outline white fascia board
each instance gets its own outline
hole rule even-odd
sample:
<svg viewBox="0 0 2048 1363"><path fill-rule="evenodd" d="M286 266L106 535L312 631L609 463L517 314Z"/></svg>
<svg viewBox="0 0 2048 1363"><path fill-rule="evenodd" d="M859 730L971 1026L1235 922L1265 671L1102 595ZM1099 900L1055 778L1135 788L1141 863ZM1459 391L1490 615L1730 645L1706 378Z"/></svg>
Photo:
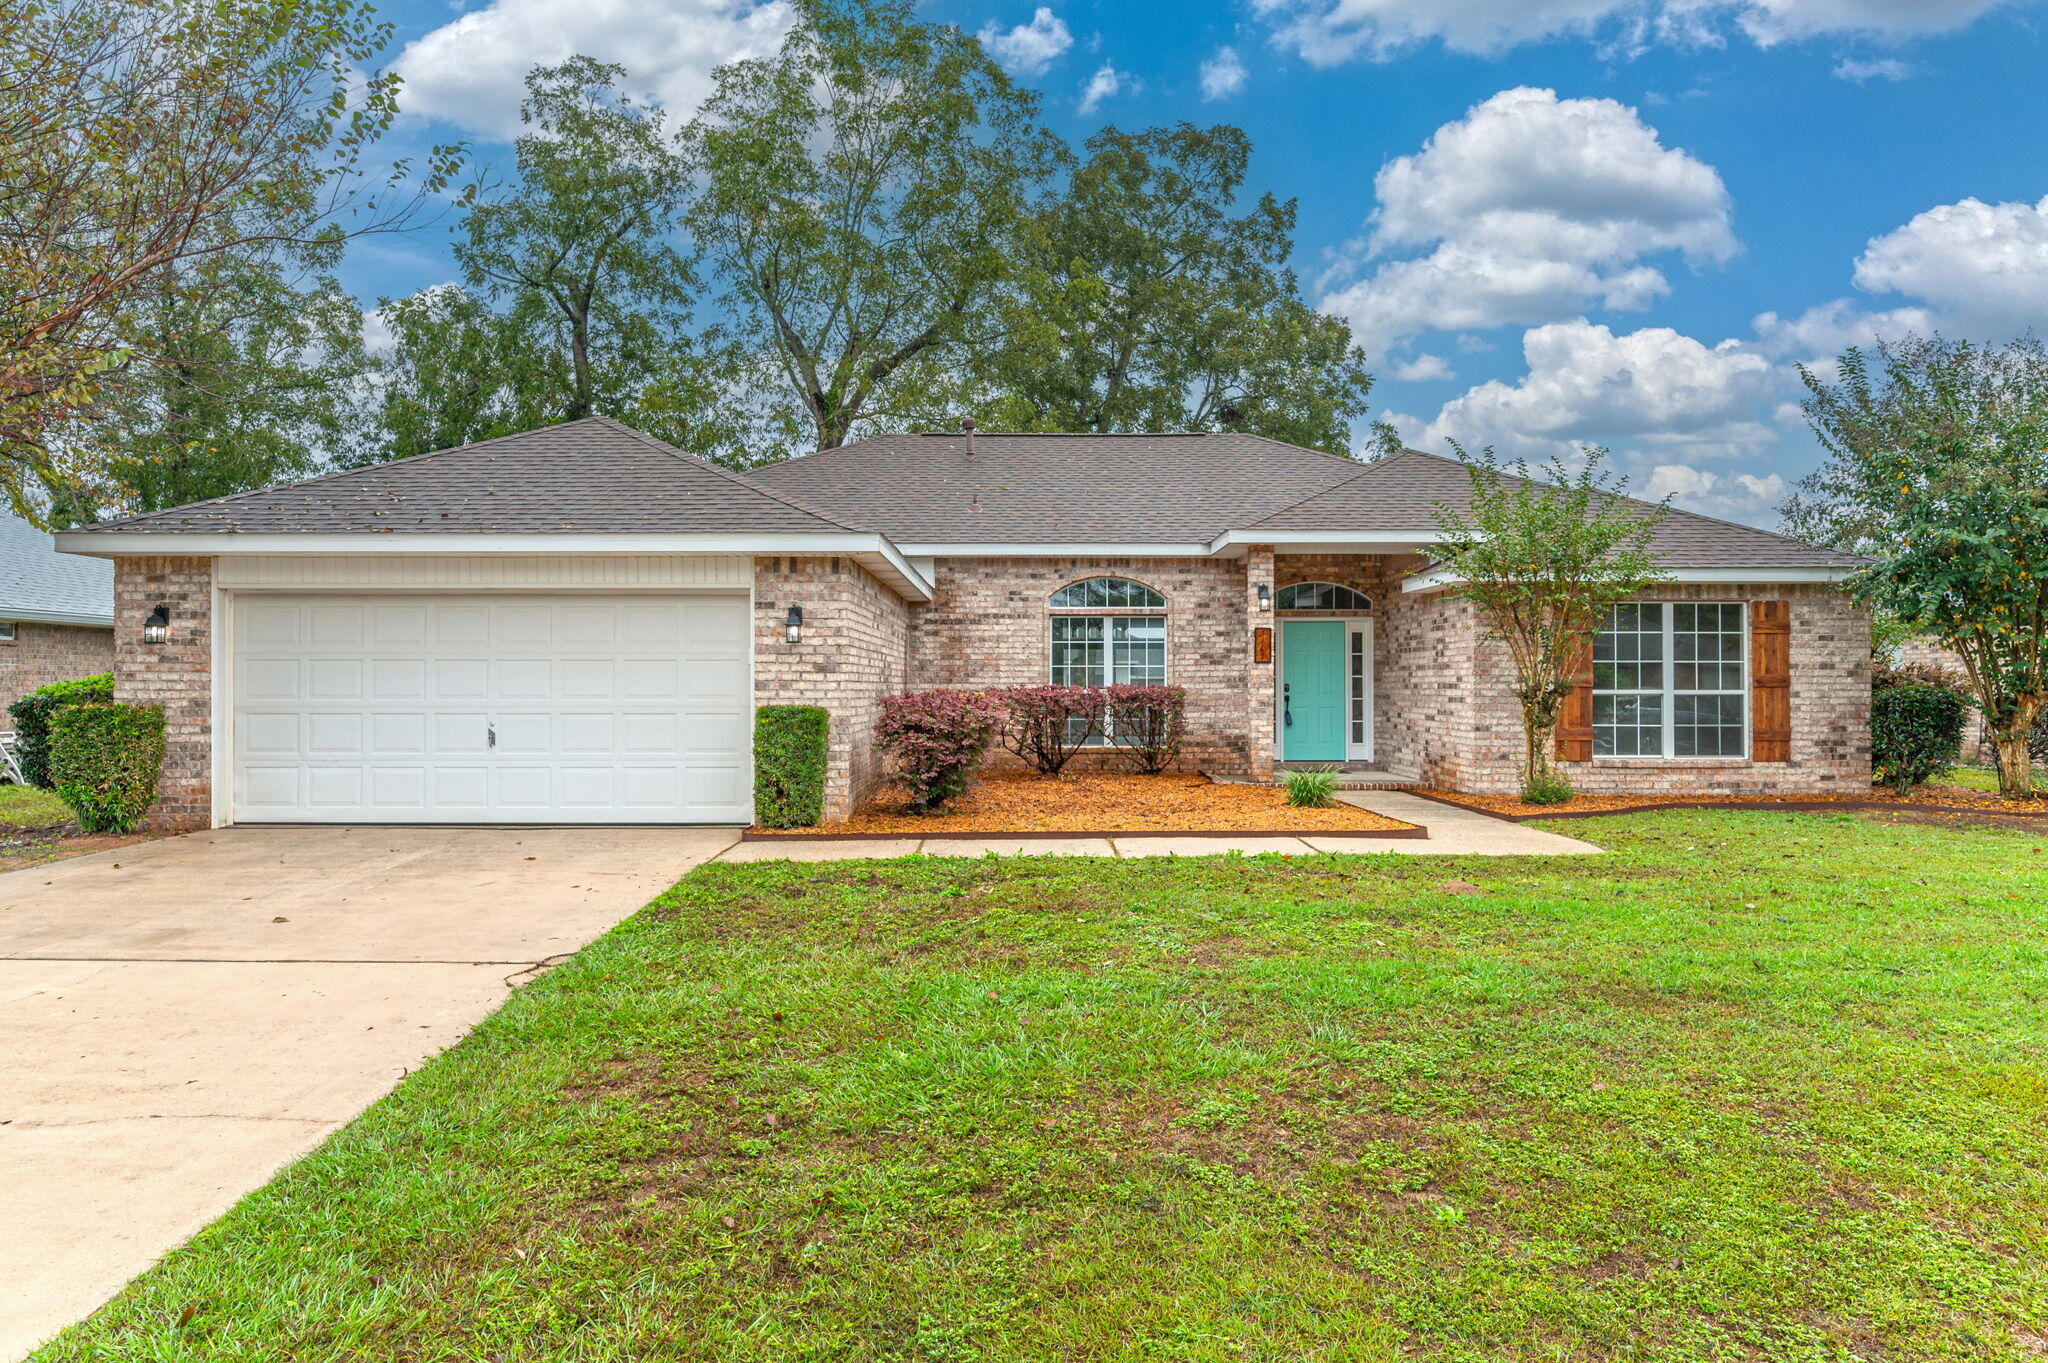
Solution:
<svg viewBox="0 0 2048 1363"><path fill-rule="evenodd" d="M1435 529L1344 531L1337 530L1289 531L1231 530L1211 541L1207 549L1212 555L1234 548L1263 545L1281 548L1300 546L1337 546L1358 552L1411 552L1422 546L1437 543L1443 536Z"/></svg>
<svg viewBox="0 0 2048 1363"><path fill-rule="evenodd" d="M1673 570L1656 584L1747 584L1770 585L1821 584L1841 582L1853 576L1859 570L1845 567L1808 567L1804 568L1698 568ZM1413 575L1403 580L1403 593L1431 592L1444 589L1463 581L1457 575L1443 571Z"/></svg>
<svg viewBox="0 0 2048 1363"><path fill-rule="evenodd" d="M899 547L910 558L924 560L946 557L1093 557L1110 558L1207 557L1212 552L1209 545L1199 541L1184 543L1049 543L1045 542L995 543L972 542L906 543Z"/></svg>
<svg viewBox="0 0 2048 1363"><path fill-rule="evenodd" d="M933 586L886 537L871 533L670 534L660 533L543 534L332 533L164 533L107 531L62 533L55 537L58 551L107 558L135 555L208 556L239 555L373 555L377 554L528 555L654 555L658 554L839 555L855 558L905 596L925 602L932 598Z"/></svg>
<svg viewBox="0 0 2048 1363"><path fill-rule="evenodd" d="M111 610L105 614L56 611L10 605L0 605L0 620L30 623L43 623L112 628L115 621Z"/></svg>

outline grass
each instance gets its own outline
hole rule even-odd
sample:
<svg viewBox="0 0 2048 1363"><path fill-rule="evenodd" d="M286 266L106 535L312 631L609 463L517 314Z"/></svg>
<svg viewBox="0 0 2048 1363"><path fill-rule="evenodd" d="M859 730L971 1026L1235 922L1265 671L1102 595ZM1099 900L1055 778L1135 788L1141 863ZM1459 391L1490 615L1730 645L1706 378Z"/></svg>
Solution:
<svg viewBox="0 0 2048 1363"><path fill-rule="evenodd" d="M709 866L510 1003L478 1031L39 1356L51 1360L1462 1360L2022 1360L2048 1353L2047 839L2025 832L1894 825L1847 817L1695 811L1573 822L1569 830L1613 849L1597 859L1309 858L929 860Z"/></svg>
<svg viewBox="0 0 2048 1363"><path fill-rule="evenodd" d="M54 793L30 786L10 784L0 787L0 826L15 827L45 827L65 822L72 817L70 810Z"/></svg>
<svg viewBox="0 0 2048 1363"><path fill-rule="evenodd" d="M1995 791L1999 789L1998 773L1995 769L1971 767L1957 767L1933 779L1932 784L1960 786L1976 790Z"/></svg>

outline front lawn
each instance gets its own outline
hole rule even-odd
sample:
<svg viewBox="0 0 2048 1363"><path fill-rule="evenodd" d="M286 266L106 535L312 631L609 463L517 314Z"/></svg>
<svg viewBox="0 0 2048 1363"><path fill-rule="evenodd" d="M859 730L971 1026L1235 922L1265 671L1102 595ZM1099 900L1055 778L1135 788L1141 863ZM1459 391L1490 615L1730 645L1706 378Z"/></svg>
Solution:
<svg viewBox="0 0 2048 1363"><path fill-rule="evenodd" d="M38 829L65 823L72 818L71 811L54 792L19 784L0 785L0 827Z"/></svg>
<svg viewBox="0 0 2048 1363"><path fill-rule="evenodd" d="M999 859L707 866L573 962L528 987L476 1033L47 1352L46 1359L1039 1360L2039 1359L2048 1349L2048 839L2026 832L1884 824L1851 817L1693 811L1564 824L1613 852L1598 858L1275 857L1183 860Z"/></svg>

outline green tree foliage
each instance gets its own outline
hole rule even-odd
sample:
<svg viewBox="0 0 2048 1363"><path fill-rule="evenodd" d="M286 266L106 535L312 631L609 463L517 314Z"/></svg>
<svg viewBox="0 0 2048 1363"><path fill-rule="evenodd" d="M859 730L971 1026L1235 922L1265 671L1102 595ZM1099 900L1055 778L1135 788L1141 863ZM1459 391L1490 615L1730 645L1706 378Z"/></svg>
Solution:
<svg viewBox="0 0 2048 1363"><path fill-rule="evenodd" d="M1467 507L1438 503L1434 511L1440 538L1432 551L1454 597L1473 603L1490 635L1507 646L1515 669L1512 690L1522 710L1525 744L1522 768L1525 794L1538 804L1568 797L1571 788L1551 763L1551 743L1564 701L1573 689L1585 641L1608 610L1666 576L1649 545L1666 510L1625 499L1627 482L1605 467L1606 450L1589 448L1575 471L1555 461L1542 470L1550 481L1537 481L1522 460L1505 466L1488 447L1474 460L1458 449L1471 474Z"/></svg>
<svg viewBox="0 0 2048 1363"><path fill-rule="evenodd" d="M0 489L20 513L36 517L45 491L105 478L109 446L96 419L137 363L148 363L149 293L207 288L207 271L190 267L210 258L332 246L355 235L403 227L453 180L461 149L434 147L419 168L402 159L368 170L396 110L396 77L364 70L391 33L360 0L0 0Z"/></svg>
<svg viewBox="0 0 2048 1363"><path fill-rule="evenodd" d="M917 23L910 0L821 0L806 7L776 55L720 68L714 93L687 130L686 143L699 187L688 216L695 237L705 248L738 344L802 410L803 450L840 446L867 424L941 411L953 405L965 343L989 330L1024 220L1060 154L1058 142L1036 124L1036 97L1016 87L973 38L952 27Z"/></svg>
<svg viewBox="0 0 2048 1363"><path fill-rule="evenodd" d="M399 457L602 412L701 453L717 454L731 432L717 395L724 359L711 357L716 335L693 337L688 324L697 286L690 258L679 245L684 166L660 113L618 92L623 69L580 57L530 73L521 117L531 130L516 141L518 175L514 185L470 209L455 253L467 281L385 304L380 312L393 344L379 364L385 389L377 437L359 459Z"/></svg>
<svg viewBox="0 0 2048 1363"><path fill-rule="evenodd" d="M1250 141L1239 128L1185 124L1136 132L1108 128L1091 137L1060 198L1027 220L1006 302L1004 335L980 366L990 429L1097 431L1239 429L1348 454L1352 422L1364 413L1371 380L1346 324L1308 307L1289 268L1296 205L1262 194L1241 213L1236 210L1251 155Z"/></svg>
<svg viewBox="0 0 2048 1363"><path fill-rule="evenodd" d="M1872 352L1846 351L1834 381L1801 368L1808 391L1804 411L1827 456L1786 509L1787 522L1799 533L1876 559L1847 583L1855 599L1937 640L1959 657L1996 752L2002 793L2023 798L2035 788L2027 737L2048 702L2048 453L2048 352L2032 336L1997 348L1932 336L1880 343Z"/></svg>

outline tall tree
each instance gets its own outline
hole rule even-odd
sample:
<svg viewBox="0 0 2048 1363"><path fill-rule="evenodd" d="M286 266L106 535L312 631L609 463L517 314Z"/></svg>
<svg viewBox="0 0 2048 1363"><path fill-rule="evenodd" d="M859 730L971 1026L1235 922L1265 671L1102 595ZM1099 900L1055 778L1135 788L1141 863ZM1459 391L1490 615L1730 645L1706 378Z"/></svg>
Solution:
<svg viewBox="0 0 2048 1363"><path fill-rule="evenodd" d="M1520 705L1524 730L1523 795L1532 804L1558 803L1572 795L1570 784L1551 762L1552 741L1565 702L1572 692L1592 634L1609 609L1666 577L1649 545L1664 513L1661 506L1648 513L1624 497L1627 484L1604 467L1605 449L1589 448L1575 471L1554 462L1543 470L1549 481L1535 480L1523 461L1505 467L1489 447L1475 459L1456 449L1469 466L1470 486L1467 507L1435 506L1439 540L1430 551L1449 580L1448 593L1473 604L1490 636L1506 646L1513 665L1512 691Z"/></svg>
<svg viewBox="0 0 2048 1363"><path fill-rule="evenodd" d="M688 324L697 286L689 256L679 244L684 169L660 113L618 92L623 69L581 56L530 72L521 116L530 130L516 141L517 177L511 188L472 207L455 250L467 286L441 286L380 309L394 344L379 364L385 387L378 440L358 459L393 458L602 412L702 453L728 456L732 422L716 395L728 361L716 331L693 337Z"/></svg>
<svg viewBox="0 0 2048 1363"><path fill-rule="evenodd" d="M1032 430L1107 431L1237 428L1348 454L1353 421L1364 413L1371 380L1346 324L1306 306L1288 261L1296 209L1266 193L1237 212L1252 149L1243 131L1226 125L1207 128L1184 124L1132 133L1108 128L1091 137L1062 197L1034 217L1024 237L1003 340L982 366L983 381L993 395L992 424Z"/></svg>
<svg viewBox="0 0 2048 1363"><path fill-rule="evenodd" d="M1858 601L1936 639L1959 657L1997 755L2002 793L2020 799L2035 790L2027 736L2048 702L2048 349L2031 336L2003 346L1980 346L1933 336L1881 342L1869 354L1853 348L1842 356L1833 380L1801 367L1808 394L1803 409L1827 456L1784 510L1793 531L1876 559L1850 579L1848 589Z"/></svg>
<svg viewBox="0 0 2048 1363"><path fill-rule="evenodd" d="M955 29L915 22L912 0L812 0L774 57L728 64L686 136L699 186L689 217L696 237L709 253L738 342L749 355L772 357L776 376L803 408L814 449L842 445L863 423L947 406L942 389L965 369L967 342L988 325L1022 224L1061 153L1058 142L1036 124L1037 98L1016 87L973 38Z"/></svg>
<svg viewBox="0 0 2048 1363"><path fill-rule="evenodd" d="M108 379L136 357L143 341L131 329L150 309L130 306L152 289L174 288L202 273L174 268L204 258L277 247L330 245L359 233L401 228L450 183L460 162L460 147L434 147L420 169L401 159L373 177L367 168L396 110L396 77L362 71L391 33L361 0L0 0L0 490L25 514L36 514L31 491L103 473L107 451L90 422L108 393Z"/></svg>

